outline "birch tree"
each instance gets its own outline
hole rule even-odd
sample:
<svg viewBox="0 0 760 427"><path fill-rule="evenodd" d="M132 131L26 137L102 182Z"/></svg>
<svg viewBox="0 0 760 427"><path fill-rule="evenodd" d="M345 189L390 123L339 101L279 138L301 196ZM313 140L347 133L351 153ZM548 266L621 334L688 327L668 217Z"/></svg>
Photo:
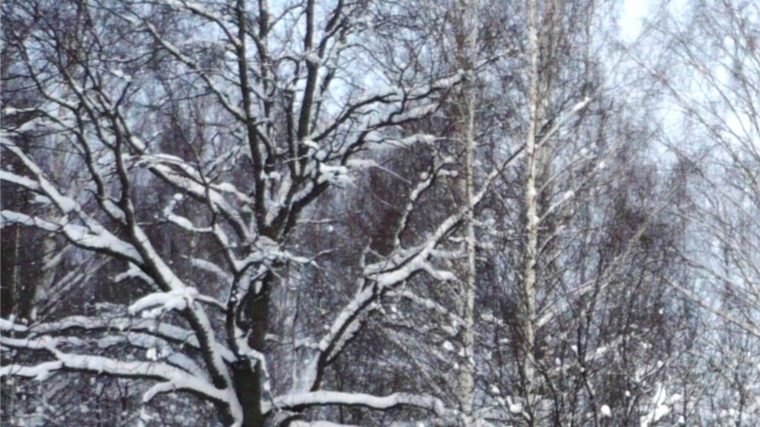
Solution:
<svg viewBox="0 0 760 427"><path fill-rule="evenodd" d="M528 8L523 4L499 5L481 2L477 47L474 185L489 182L494 166L498 175L492 189L474 207L471 220L476 231L474 345L466 343L467 319L461 309L468 293L455 283L465 283L469 253L466 249L467 223L463 222L449 237L444 265L457 266L458 281L451 285L416 277L383 300L387 316L381 319L383 336L419 379L419 385L433 391L451 406L458 406L467 392L460 379L468 377L466 355L473 355L475 384L473 405L474 421L523 425L606 424L638 425L667 421L662 410L673 402L662 398L674 389L666 380L670 368L663 363L679 356L674 347L689 344L680 331L675 293L664 287L658 268L675 275L679 268L672 265L673 251L681 233L661 216L671 194L659 181L657 167L646 158L647 141L658 137L646 112L651 98L624 99L604 89L604 73L592 38L593 6L584 2L536 4L538 41L532 51L528 49ZM467 38L458 31L459 5L431 6L424 2L402 9L419 28L432 28L434 41L423 43L445 67L457 66L456 55ZM429 120L450 135L439 151L459 147L459 173L466 173L467 157L461 131L467 105L454 94L454 104ZM532 228L535 239L533 298L525 298L526 258L529 252L528 200L534 204L539 224ZM463 189L440 195L423 195L445 211L467 193ZM535 83L533 137L530 136L530 81ZM537 146L531 174L526 140ZM531 68L531 53L539 58ZM618 376L614 386L607 379ZM460 177L456 189L466 182Z"/></svg>
<svg viewBox="0 0 760 427"><path fill-rule="evenodd" d="M607 69L618 71L602 37L613 38L599 17L610 10L585 2L525 2L522 12L525 43L520 51L520 73L509 77L518 82L501 92L513 93L520 109L510 111L515 136L525 142L526 154L519 167L504 174L493 202L500 234L494 241L501 252L491 253L493 289L484 297L496 318L487 322L491 342L483 344L497 359L487 380L493 382L493 402L506 410L506 420L521 425L640 425L666 421L661 411L672 402L659 401L663 388L674 389L667 382L668 362L690 343L680 333L677 295L672 291L660 292L664 278L659 271L681 274L673 256L682 232L670 224L663 211L674 198L657 165L644 152L661 136L653 126L650 108L657 100L644 89L635 96L620 97L616 84L637 91ZM679 342L671 348L662 343Z"/></svg>

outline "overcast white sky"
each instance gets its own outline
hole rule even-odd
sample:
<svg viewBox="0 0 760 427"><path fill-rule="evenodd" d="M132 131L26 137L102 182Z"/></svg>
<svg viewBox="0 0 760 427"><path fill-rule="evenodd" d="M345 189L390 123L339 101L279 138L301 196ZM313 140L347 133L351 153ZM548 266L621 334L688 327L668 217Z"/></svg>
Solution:
<svg viewBox="0 0 760 427"><path fill-rule="evenodd" d="M624 36L628 41L632 41L639 35L641 28L641 22L648 14L650 7L650 0L623 0L624 5L621 14L620 25Z"/></svg>

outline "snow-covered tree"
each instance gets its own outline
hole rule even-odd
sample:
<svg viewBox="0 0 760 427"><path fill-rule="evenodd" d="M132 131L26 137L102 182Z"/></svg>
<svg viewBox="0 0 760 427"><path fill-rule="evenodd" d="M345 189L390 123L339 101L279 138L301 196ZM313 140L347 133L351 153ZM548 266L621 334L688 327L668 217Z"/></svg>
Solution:
<svg viewBox="0 0 760 427"><path fill-rule="evenodd" d="M10 2L4 6L5 40L15 57L5 77L35 94L34 100L11 99L3 105L3 188L32 196L42 208L3 206L3 226L30 226L73 248L79 259L107 259L111 273L94 286L115 289L117 283L129 304L69 307L59 315L28 325L5 318L2 323L4 356L11 357L22 349L39 353L28 359L24 354L2 368L2 374L40 379L70 371L153 381L141 398L146 405L161 394L187 393L213 404L224 424L254 426L314 407L337 405L386 409L405 405L421 408L442 419L456 419L435 397L410 394L375 396L325 388L324 377L382 295L419 272L443 279L448 275L431 267L437 244L466 215L463 208L430 229L430 236L379 257L366 253L354 260L361 264L328 290L334 295L322 301L297 302L297 295L307 291L322 255L294 238L322 221L312 215L313 203L328 192L351 188L354 178L373 166L371 152L431 143L432 136L405 132L404 125L434 113L445 94L462 79L457 73L421 80L394 61L392 44L383 55L365 47L382 44L372 38L388 7L367 2L246 3L242 2ZM438 168L416 186L427 186L445 168ZM65 153L65 161L50 162L52 151ZM283 352L273 373L269 356Z"/></svg>

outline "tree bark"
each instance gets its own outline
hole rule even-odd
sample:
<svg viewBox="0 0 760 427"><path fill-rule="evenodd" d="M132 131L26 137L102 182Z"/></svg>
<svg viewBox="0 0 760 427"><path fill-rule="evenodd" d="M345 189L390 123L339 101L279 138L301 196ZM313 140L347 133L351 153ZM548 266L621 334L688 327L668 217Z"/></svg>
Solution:
<svg viewBox="0 0 760 427"><path fill-rule="evenodd" d="M468 426L473 424L472 414L475 386L474 372L475 332L475 321L474 317L476 285L476 239L474 225L474 160L476 144L475 118L476 102L476 75L478 16L478 0L461 0L462 17L460 24L459 68L465 72L465 79L461 89L461 115L458 119L459 126L458 133L465 152L464 176L460 181L461 191L468 209L465 224L465 238L466 264L460 292L463 300L459 311L465 323L462 333L463 358L458 377L458 399L464 418L464 425Z"/></svg>
<svg viewBox="0 0 760 427"><path fill-rule="evenodd" d="M524 258L520 311L522 354L522 384L524 397L526 402L525 409L529 417L529 426L535 425L535 382L536 376L534 350L535 344L536 293L537 281L539 218L537 185L536 180L539 168L537 164L539 159L536 135L538 130L539 106L538 86L539 82L539 52L538 43L537 0L527 0L528 24L528 50L529 60L528 75L529 79L528 96L529 119L526 140L526 158L527 164L525 182L525 245L523 254Z"/></svg>

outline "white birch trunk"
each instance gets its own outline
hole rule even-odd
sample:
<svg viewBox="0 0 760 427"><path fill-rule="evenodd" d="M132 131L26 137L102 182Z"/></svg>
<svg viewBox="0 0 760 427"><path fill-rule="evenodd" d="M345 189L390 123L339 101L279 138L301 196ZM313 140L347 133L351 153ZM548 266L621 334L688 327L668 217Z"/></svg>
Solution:
<svg viewBox="0 0 760 427"><path fill-rule="evenodd" d="M529 120L526 141L526 159L527 163L525 185L525 201L526 217L524 267L521 294L521 303L520 318L522 338L524 398L526 402L525 409L530 418L529 425L535 425L535 385L536 376L534 351L535 339L536 299L538 250L539 204L536 180L539 169L539 158L536 137L539 115L539 96L538 92L539 76L539 52L538 41L537 0L527 0L528 26L529 84L528 95Z"/></svg>
<svg viewBox="0 0 760 427"><path fill-rule="evenodd" d="M477 52L478 18L478 0L461 0L460 5L462 9L460 67L465 72L466 78L462 86L460 125L458 131L464 150L464 177L460 180L461 190L468 208L465 223L466 262L464 276L461 283L461 293L462 301L460 313L465 323L462 335L462 343L464 351L464 359L459 372L457 396L464 416L464 424L468 426L473 424L472 415L475 383L474 376L475 324L474 320L476 283L476 242L474 226L474 153L476 144L475 137L475 114L476 104L475 71Z"/></svg>

